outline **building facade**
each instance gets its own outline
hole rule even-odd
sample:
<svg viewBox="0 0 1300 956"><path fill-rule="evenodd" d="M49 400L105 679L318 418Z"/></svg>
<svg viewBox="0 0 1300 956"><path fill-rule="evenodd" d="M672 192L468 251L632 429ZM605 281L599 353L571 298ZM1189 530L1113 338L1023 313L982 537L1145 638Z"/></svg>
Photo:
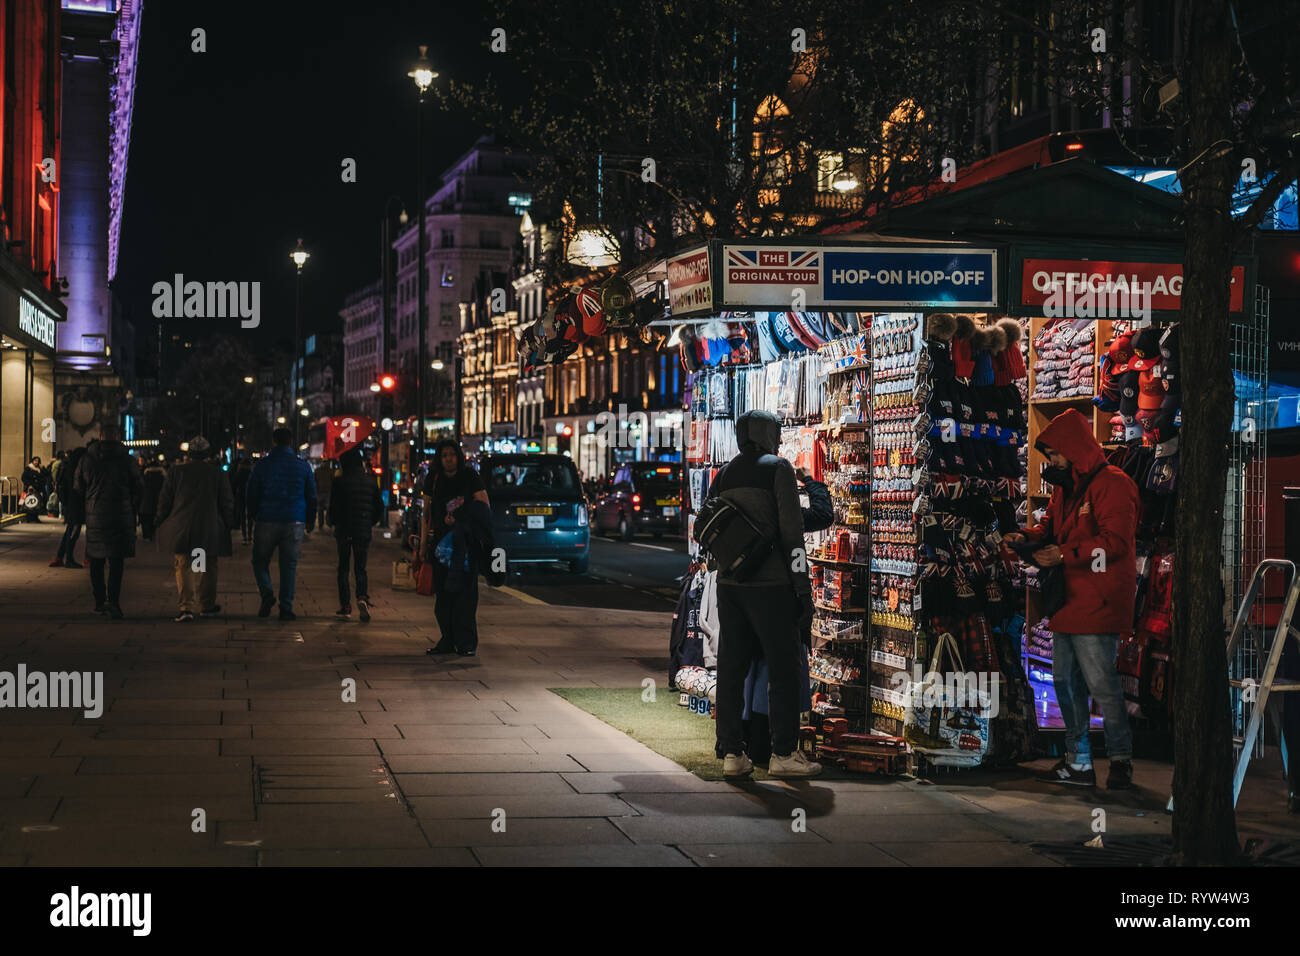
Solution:
<svg viewBox="0 0 1300 956"><path fill-rule="evenodd" d="M63 88L59 46L62 10L51 0L15 0L0 5L0 148L0 474L15 480L0 483L4 507L14 507L15 483L25 463L35 454L48 463L56 442L54 358L67 319L59 242L60 202L63 168L61 99Z"/></svg>
<svg viewBox="0 0 1300 956"><path fill-rule="evenodd" d="M380 395L370 388L386 370L383 366L382 282L377 281L349 295L339 313L342 325L342 344L343 366L342 396L347 411L364 415L380 420Z"/></svg>
<svg viewBox="0 0 1300 956"><path fill-rule="evenodd" d="M530 157L511 153L488 137L484 137L442 174L439 187L426 201L426 345L428 362L442 361L442 369L422 369L426 392L426 415L448 426L455 415L455 349L461 332L461 303L471 301L492 275L508 276L520 212L529 201L519 182L533 166ZM393 242L397 265L394 304L394 332L396 364L402 395L413 394L418 348L418 289L416 216ZM408 400L405 407L414 411L415 401Z"/></svg>
<svg viewBox="0 0 1300 956"><path fill-rule="evenodd" d="M58 445L62 450L83 445L97 437L103 425L118 424L130 403L134 331L109 285L116 274L134 89L140 21L139 0L102 0L91 2L64 0L62 14L63 95L62 99L63 159L60 178L61 206L60 257L68 283L67 318L58 342L56 382ZM131 438L133 420L128 416L124 433Z"/></svg>

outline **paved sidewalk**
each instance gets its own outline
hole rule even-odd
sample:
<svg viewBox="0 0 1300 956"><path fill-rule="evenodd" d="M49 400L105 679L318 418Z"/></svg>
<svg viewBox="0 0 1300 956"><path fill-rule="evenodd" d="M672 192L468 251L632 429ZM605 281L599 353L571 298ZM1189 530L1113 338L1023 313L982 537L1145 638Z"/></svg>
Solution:
<svg viewBox="0 0 1300 956"><path fill-rule="evenodd" d="M141 542L140 556L128 563L122 604L128 619L115 622L92 615L87 572L47 567L62 526L49 522L0 530L0 670L104 671L105 711L97 720L72 710L0 710L0 865L184 865L821 864L880 865L968 864L1055 865L1029 849L1029 841L1088 840L1096 807L1105 808L1109 835L1167 835L1168 766L1138 762L1138 793L1061 793L1018 774L952 775L933 785L869 779L733 785L702 780L546 691L553 686L638 687L647 675L662 684L669 614L546 606L508 591L482 590L480 656L437 663L423 652L438 639L431 599L387 588L394 548L378 539L371 555L375 618L369 625L334 620L333 540L318 532L305 547L299 573L296 623L259 619L247 545L221 563L220 618L177 625L170 559ZM1243 836L1296 837L1300 824L1280 811L1285 793L1275 774L1248 781L1241 815ZM356 680L356 703L341 700L346 679ZM807 829L792 825L802 810Z"/></svg>

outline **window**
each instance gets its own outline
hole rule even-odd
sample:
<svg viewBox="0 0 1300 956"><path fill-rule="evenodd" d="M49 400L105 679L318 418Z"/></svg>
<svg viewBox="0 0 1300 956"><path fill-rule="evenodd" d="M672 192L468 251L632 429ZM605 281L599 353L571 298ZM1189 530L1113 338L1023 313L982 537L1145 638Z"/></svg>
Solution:
<svg viewBox="0 0 1300 956"><path fill-rule="evenodd" d="M441 240L440 244L442 248L451 248L455 246L454 235L454 230L449 228L445 228L441 230Z"/></svg>
<svg viewBox="0 0 1300 956"><path fill-rule="evenodd" d="M451 326L454 322L454 315L455 305L443 302L440 306L440 324L444 326Z"/></svg>

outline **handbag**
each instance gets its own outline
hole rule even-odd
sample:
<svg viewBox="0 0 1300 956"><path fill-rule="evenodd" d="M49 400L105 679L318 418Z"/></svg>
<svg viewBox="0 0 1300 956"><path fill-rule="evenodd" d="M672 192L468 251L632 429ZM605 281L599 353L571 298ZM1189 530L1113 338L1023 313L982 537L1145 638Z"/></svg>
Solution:
<svg viewBox="0 0 1300 956"><path fill-rule="evenodd" d="M908 681L904 715L904 738L934 766L977 767L990 751L992 711L996 705L997 688L982 688L960 685L965 692L949 694L948 691L956 690L965 672L956 640L951 633L946 632L937 637L929 673L940 675L937 683ZM941 671L945 655L952 670ZM948 675L956 675L956 681L945 680ZM987 691L987 698L981 700L981 691Z"/></svg>
<svg viewBox="0 0 1300 956"><path fill-rule="evenodd" d="M433 563L425 561L421 563L415 570L416 590L418 594L422 595L429 596L434 594L434 586Z"/></svg>
<svg viewBox="0 0 1300 956"><path fill-rule="evenodd" d="M416 589L416 583L411 560L404 558L392 561L392 590L398 590L411 591Z"/></svg>
<svg viewBox="0 0 1300 956"><path fill-rule="evenodd" d="M725 580L743 582L759 568L772 550L773 544L750 520L740 509L719 495L706 500L698 515L692 530L695 541L713 557L718 571Z"/></svg>

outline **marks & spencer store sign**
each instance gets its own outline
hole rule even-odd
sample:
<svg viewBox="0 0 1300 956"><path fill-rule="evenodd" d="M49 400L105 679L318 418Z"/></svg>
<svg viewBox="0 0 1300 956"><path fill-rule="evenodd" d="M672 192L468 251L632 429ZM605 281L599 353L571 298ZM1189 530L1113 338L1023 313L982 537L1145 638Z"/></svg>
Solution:
<svg viewBox="0 0 1300 956"><path fill-rule="evenodd" d="M833 309L993 308L997 306L997 250L959 247L819 246L751 246L723 245L722 300L727 307L760 308Z"/></svg>
<svg viewBox="0 0 1300 956"><path fill-rule="evenodd" d="M47 311L37 302L24 294L19 297L18 330L54 351L56 344L56 317Z"/></svg>

